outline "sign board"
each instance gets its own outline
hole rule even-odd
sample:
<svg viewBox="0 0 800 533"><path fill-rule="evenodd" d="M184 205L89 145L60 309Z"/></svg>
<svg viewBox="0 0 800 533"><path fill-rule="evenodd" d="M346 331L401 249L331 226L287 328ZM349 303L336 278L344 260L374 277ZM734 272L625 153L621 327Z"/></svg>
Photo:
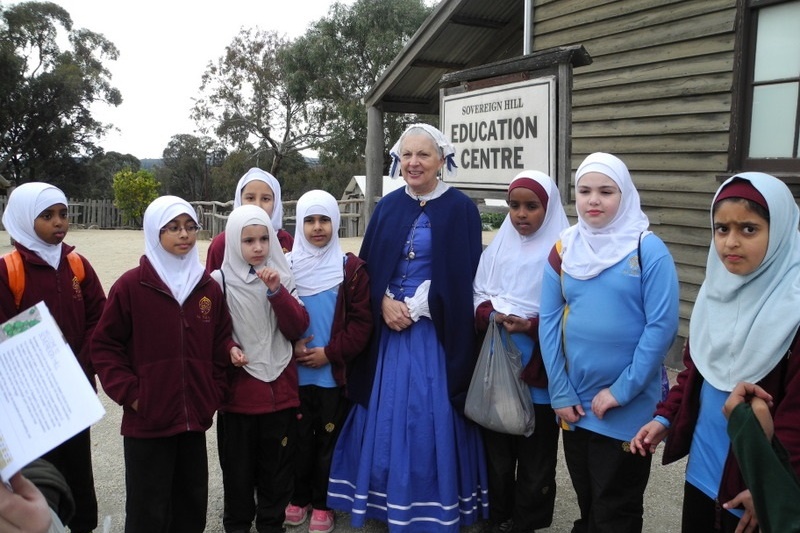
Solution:
<svg viewBox="0 0 800 533"><path fill-rule="evenodd" d="M554 177L556 173L557 156L556 129L556 80L552 75L525 81L471 91L448 94L442 91L441 112L442 131L456 146L457 176L447 182L462 189L506 189L511 180L522 170L538 170Z"/></svg>

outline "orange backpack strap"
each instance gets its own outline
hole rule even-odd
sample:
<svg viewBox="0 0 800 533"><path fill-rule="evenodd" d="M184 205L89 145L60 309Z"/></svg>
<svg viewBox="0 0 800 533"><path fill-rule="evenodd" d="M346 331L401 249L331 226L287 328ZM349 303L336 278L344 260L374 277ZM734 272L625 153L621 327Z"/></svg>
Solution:
<svg viewBox="0 0 800 533"><path fill-rule="evenodd" d="M67 257L72 271L79 284L85 279L85 271L84 264L81 258L75 251L68 253Z"/></svg>
<svg viewBox="0 0 800 533"><path fill-rule="evenodd" d="M20 307L22 296L25 286L25 276L24 267L21 256L18 250L15 249L3 256L7 271L9 288L14 298L16 308Z"/></svg>
<svg viewBox="0 0 800 533"><path fill-rule="evenodd" d="M2 256L6 265L9 283L9 288L14 298L16 308L19 309L25 288L25 272L21 254L16 249ZM77 280L79 284L85 279L85 268L82 259L75 251L68 253L67 258L74 276Z"/></svg>

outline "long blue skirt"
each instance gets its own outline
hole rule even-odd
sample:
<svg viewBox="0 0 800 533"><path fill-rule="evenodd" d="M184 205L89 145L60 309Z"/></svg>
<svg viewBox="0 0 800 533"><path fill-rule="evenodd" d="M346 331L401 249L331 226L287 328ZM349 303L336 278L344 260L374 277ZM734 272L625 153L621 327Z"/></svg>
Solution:
<svg viewBox="0 0 800 533"><path fill-rule="evenodd" d="M368 517L388 523L390 532L453 532L488 516L487 478L484 451L478 427L453 409L448 398L444 351L437 340L433 322L424 318L399 334L384 326L376 375L368 408L356 404L345 421L334 452L328 492L328 504L331 508L350 512L353 527L362 527Z"/></svg>

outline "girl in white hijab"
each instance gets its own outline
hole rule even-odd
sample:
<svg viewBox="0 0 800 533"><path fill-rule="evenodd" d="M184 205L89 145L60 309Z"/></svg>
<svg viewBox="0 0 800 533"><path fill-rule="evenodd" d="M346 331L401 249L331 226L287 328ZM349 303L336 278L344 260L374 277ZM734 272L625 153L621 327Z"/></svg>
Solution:
<svg viewBox="0 0 800 533"><path fill-rule="evenodd" d="M493 309L500 313L528 318L538 316L541 293L541 274L550 251L562 231L569 226L557 186L550 177L540 171L523 171L514 178L509 186L509 193L519 187L543 193L544 198L538 198L545 215L540 227L528 235L521 235L514 226L510 213L506 216L497 234L482 254L474 284L474 301L476 309L484 301L491 301Z"/></svg>
<svg viewBox="0 0 800 533"><path fill-rule="evenodd" d="M511 523L522 531L547 528L551 524L554 511L556 487L555 480L559 433L547 390L547 381L538 344L538 325L543 273L549 254L561 231L569 226L556 183L544 173L530 170L519 173L509 185L507 200L510 210L496 236L482 254L473 286L477 331L486 331L490 320L496 321L509 332L521 351L524 370L520 378L529 386L535 412L536 424L534 432L528 436L510 435L484 430L490 493L490 520L499 528Z"/></svg>
<svg viewBox="0 0 800 533"><path fill-rule="evenodd" d="M97 275L87 259L75 252L73 247L63 242L69 231L68 201L61 189L46 183L32 182L18 186L11 194L3 216L3 224L14 242L14 251L0 261L0 285L5 286L7 280L11 295L4 289L0 298L0 324L38 302L44 301L58 324L90 382L94 385L94 372L90 360L90 339L105 304L105 294ZM75 513L69 524L72 530L81 531L95 529L97 522L97 502L92 471L90 430L86 429L54 449L45 456L64 476L75 497ZM22 283L11 282L20 279L22 273Z"/></svg>
<svg viewBox="0 0 800 533"><path fill-rule="evenodd" d="M296 204L297 222L293 249L287 256L297 280L298 292L310 315L310 327L295 345L295 355L298 366L301 405L298 426L298 454L296 458L294 493L290 504L286 509L286 525L298 525L304 522L310 509L310 531L328 531L334 527L334 513L327 505L328 478L334 445L349 405L344 394L347 364L363 351L369 340L372 327L372 315L369 305L368 275L362 260L351 253L344 254L339 242L340 215L338 203L333 196L323 190L312 190L302 195Z"/></svg>
<svg viewBox="0 0 800 533"><path fill-rule="evenodd" d="M297 369L292 359L294 340L299 338L308 325L308 315L298 297L294 279L267 213L260 206L243 205L234 209L228 219L225 232L225 253L222 267L211 275L222 286L233 321L233 337L244 353L232 354L233 371L229 373L230 391L218 414L218 438L224 488L224 510L223 523L227 531L249 531L256 516L258 528L280 529L285 519L284 510L291 496L293 469L290 461L295 445L296 409L299 405Z"/></svg>
<svg viewBox="0 0 800 533"><path fill-rule="evenodd" d="M294 276L279 246L275 246L277 238L267 214L257 206L248 205L235 208L227 220L225 258L221 269L212 273L212 277L223 287L234 324L234 339L242 346L248 361L243 367L250 375L266 382L274 381L283 371L290 362L292 353L292 343L280 333L275 311L271 305L267 305L264 276L260 271L268 270L278 277L279 283L291 294L296 295ZM251 264L244 258L242 250L242 230L249 225L263 227L268 240L265 245L268 249L263 262L258 264Z"/></svg>
<svg viewBox="0 0 800 533"><path fill-rule="evenodd" d="M339 285L343 279L343 253L339 241L340 214L338 204L333 196L323 190L312 190L301 196L296 205L296 218L297 222L294 240L295 244L292 251L286 255L297 282L298 292L301 297L312 295ZM312 244L306 237L304 229L304 219L310 215L323 215L330 219L331 227L331 234L329 242L321 247Z"/></svg>
<svg viewBox="0 0 800 533"><path fill-rule="evenodd" d="M4 227L13 240L35 253L54 269L58 269L62 253L62 242L51 244L44 241L35 231L34 224L37 217L44 211L54 205L61 204L66 208L68 204L67 198L61 190L50 184L39 182L30 182L19 186L12 191L2 218Z"/></svg>
<svg viewBox="0 0 800 533"><path fill-rule="evenodd" d="M126 532L167 531L179 515L183 531L201 532L205 530L208 499L208 470L206 434L227 391L227 373L232 356L241 351L231 337L232 323L221 288L206 274L199 260L196 241L199 228L194 210L188 202L176 196L162 196L151 202L144 214L145 253L138 265L120 276L110 290L107 302L91 340L92 362L106 394L123 408L121 427L124 448L126 496ZM175 491L176 485L186 490Z"/></svg>
<svg viewBox="0 0 800 533"><path fill-rule="evenodd" d="M254 167L247 171L240 179L235 190L234 205L234 209L243 205L242 196L243 191L248 184L253 181L261 181L267 184L273 192L273 205L272 212L270 217L272 225L276 232L283 227L283 217L284 213L282 203L280 182L271 174L263 170Z"/></svg>
<svg viewBox="0 0 800 533"><path fill-rule="evenodd" d="M250 169L241 177L236 186L233 203L234 209L243 205L255 205L263 209L270 219L277 235L277 241L285 253L293 248L293 240L292 235L282 229L284 215L280 183L272 174L255 167ZM225 253L225 232L215 236L208 248L206 260L206 271L210 273L221 267Z"/></svg>
<svg viewBox="0 0 800 533"><path fill-rule="evenodd" d="M679 294L677 274L672 257L662 240L648 231L648 219L641 209L638 195L624 162L609 153L592 153L580 164L574 180L578 223L561 233L562 257L553 252L544 276L540 313L539 333L552 407L562 424L564 452L581 511L576 529L641 532L644 494L649 476L651 457L631 456L628 443L652 414L663 393L663 361L677 334Z"/></svg>
<svg viewBox="0 0 800 533"><path fill-rule="evenodd" d="M575 178L575 187L577 192L582 178L591 173L600 173L612 179L621 192L621 200L616 216L601 228L591 226L582 213L578 212L578 223L562 233L562 269L575 279L588 279L594 277L607 268L616 264L638 246L639 240L648 234L649 221L645 213L641 210L639 196L625 164L613 155L599 152L589 155L579 166Z"/></svg>
<svg viewBox="0 0 800 533"><path fill-rule="evenodd" d="M195 244L185 255L177 255L165 250L161 243L162 229L171 221L181 215L188 215L194 224L194 227L199 227L195 211L191 205L180 197L167 195L159 197L150 204L145 211L143 221L145 240L145 254L160 278L169 288L174 298L182 305L203 275L204 269L199 260L199 253Z"/></svg>

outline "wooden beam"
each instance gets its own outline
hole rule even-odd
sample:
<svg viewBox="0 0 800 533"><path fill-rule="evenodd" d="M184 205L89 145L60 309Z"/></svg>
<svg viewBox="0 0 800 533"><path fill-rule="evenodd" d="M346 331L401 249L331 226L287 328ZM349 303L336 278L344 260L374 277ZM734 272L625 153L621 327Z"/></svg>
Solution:
<svg viewBox="0 0 800 533"><path fill-rule="evenodd" d="M563 63L569 63L574 67L591 64L592 60L586 49L581 45L570 45L543 50L523 57L516 57L464 70L443 75L440 82L444 86L456 85L465 81L473 80L496 76L504 73L541 70Z"/></svg>

